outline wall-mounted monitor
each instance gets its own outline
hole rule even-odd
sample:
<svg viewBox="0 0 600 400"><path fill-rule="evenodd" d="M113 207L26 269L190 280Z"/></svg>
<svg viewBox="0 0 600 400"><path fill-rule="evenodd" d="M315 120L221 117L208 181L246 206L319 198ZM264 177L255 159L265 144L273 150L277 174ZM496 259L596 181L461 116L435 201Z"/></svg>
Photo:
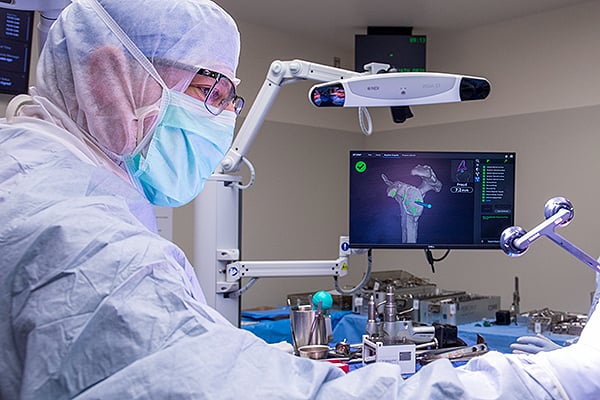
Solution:
<svg viewBox="0 0 600 400"><path fill-rule="evenodd" d="M502 231L514 223L516 153L510 152L472 152L376 151L361 150L349 152L349 232L350 246L356 248L500 249L499 241Z"/></svg>
<svg viewBox="0 0 600 400"><path fill-rule="evenodd" d="M34 17L34 12L0 8L0 93L9 94L19 94L28 92Z"/></svg>

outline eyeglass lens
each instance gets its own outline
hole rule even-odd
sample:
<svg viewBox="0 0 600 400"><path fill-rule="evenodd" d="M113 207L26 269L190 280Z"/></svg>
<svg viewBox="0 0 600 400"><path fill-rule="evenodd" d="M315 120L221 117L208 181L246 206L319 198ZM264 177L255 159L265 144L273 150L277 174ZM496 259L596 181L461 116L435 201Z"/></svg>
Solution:
<svg viewBox="0 0 600 400"><path fill-rule="evenodd" d="M227 77L219 76L214 83L205 100L205 103L209 111L215 115L221 113L235 98L235 88L232 82Z"/></svg>
<svg viewBox="0 0 600 400"><path fill-rule="evenodd" d="M208 83L211 85L204 97L204 103L208 111L215 115L219 114L231 104L233 109L236 114L240 113L244 104L244 99L236 95L235 86L231 80L225 76L213 71L206 69L200 69L198 73L206 79L212 80L212 84Z"/></svg>

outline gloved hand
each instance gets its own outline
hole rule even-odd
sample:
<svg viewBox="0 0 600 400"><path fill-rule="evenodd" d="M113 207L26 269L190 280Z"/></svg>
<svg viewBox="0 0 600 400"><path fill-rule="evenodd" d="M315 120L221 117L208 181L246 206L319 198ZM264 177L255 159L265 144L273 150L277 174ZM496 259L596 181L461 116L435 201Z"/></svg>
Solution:
<svg viewBox="0 0 600 400"><path fill-rule="evenodd" d="M510 345L513 353L528 354L535 354L541 351L549 351L557 349L562 348L562 346L558 345L548 338L538 333L534 336L523 336L518 338L516 342Z"/></svg>
<svg viewBox="0 0 600 400"><path fill-rule="evenodd" d="M281 342L271 344L267 344L271 347L276 348L287 353L292 354L294 353L294 346L289 343L285 341L281 341Z"/></svg>

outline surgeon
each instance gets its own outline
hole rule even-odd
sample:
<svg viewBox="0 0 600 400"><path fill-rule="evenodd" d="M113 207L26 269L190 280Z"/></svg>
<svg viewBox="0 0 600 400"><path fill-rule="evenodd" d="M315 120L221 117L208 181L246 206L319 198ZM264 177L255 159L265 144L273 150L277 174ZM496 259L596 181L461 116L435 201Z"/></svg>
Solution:
<svg viewBox="0 0 600 400"><path fill-rule="evenodd" d="M0 399L389 399L412 398L445 399L523 399L596 398L600 395L599 314L594 312L578 343L567 348L531 356L488 354L456 369L447 361L434 362L404 382L396 365L377 363L346 374L331 364L295 357L268 345L249 332L235 328L206 303L191 266L179 247L157 235L152 205L176 207L193 200L230 145L237 114L244 102L236 94L239 33L231 16L209 0L73 0L52 27L38 63L37 82L28 95L16 97L8 106L6 118L0 125Z"/></svg>

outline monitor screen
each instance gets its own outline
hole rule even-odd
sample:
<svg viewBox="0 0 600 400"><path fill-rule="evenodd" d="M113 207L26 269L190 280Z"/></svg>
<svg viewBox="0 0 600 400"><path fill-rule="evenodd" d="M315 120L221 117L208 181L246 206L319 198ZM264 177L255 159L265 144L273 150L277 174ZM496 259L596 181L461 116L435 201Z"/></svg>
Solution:
<svg viewBox="0 0 600 400"><path fill-rule="evenodd" d="M499 241L502 231L514 223L515 173L516 154L511 152L426 152L404 151L361 151L350 151L349 196L349 232L350 246L356 248L500 249Z"/></svg>
<svg viewBox="0 0 600 400"><path fill-rule="evenodd" d="M34 11L27 11L7 9L0 8L0 93L9 94L14 94L27 93L29 82L30 63L34 17Z"/></svg>

